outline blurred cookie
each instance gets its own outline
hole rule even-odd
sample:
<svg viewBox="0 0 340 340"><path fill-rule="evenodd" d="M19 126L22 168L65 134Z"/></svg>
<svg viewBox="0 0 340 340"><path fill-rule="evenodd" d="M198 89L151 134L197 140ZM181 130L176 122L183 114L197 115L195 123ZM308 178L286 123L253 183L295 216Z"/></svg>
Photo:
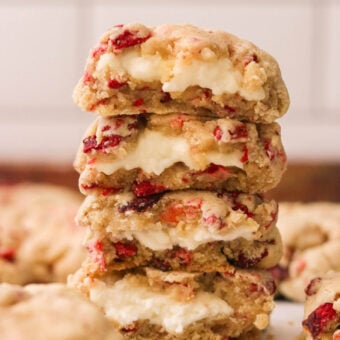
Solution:
<svg viewBox="0 0 340 340"><path fill-rule="evenodd" d="M61 284L32 284L24 287L2 283L0 286L0 338L6 340L25 340L29 339L40 340L61 340L65 339L80 340L122 340L123 338L113 328L111 324L102 313L99 308L86 299L79 293Z"/></svg>
<svg viewBox="0 0 340 340"><path fill-rule="evenodd" d="M284 255L278 267L273 269L274 275L280 277L281 282L279 286L279 291L285 296L290 299L298 301L305 301L304 288L312 278L319 276L331 270L340 271L340 204L336 203L323 202L309 203L289 203L284 202L279 204L279 215L277 225L281 233L284 249Z"/></svg>
<svg viewBox="0 0 340 340"><path fill-rule="evenodd" d="M75 225L74 218L81 202L81 198L79 194L69 189L47 184L22 183L13 185L0 185L0 282L6 282L20 284L61 281L65 283L67 275L79 268L82 261L85 257L85 251L82 245L84 231Z"/></svg>
<svg viewBox="0 0 340 340"><path fill-rule="evenodd" d="M141 24L116 25L102 36L98 44L91 52L88 58L84 75L74 91L74 100L83 110L95 112L105 116L133 114L152 112L159 114L179 112L195 115L209 115L220 117L229 117L256 122L272 122L284 114L288 109L289 99L277 62L268 54L249 42L222 31L206 30L190 25L165 25L157 27L147 27Z"/></svg>

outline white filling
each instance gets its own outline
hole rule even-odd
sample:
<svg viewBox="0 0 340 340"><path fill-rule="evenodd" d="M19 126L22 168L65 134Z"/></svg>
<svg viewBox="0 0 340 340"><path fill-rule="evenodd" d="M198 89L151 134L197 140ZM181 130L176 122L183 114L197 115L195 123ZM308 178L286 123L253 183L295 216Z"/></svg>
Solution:
<svg viewBox="0 0 340 340"><path fill-rule="evenodd" d="M160 133L146 129L140 136L136 148L127 154L122 158L107 162L98 162L94 165L98 171L102 172L109 175L122 168L128 170L139 168L143 169L146 173L152 173L159 175L167 168L178 162L185 163L191 170L203 170L211 163L224 166L235 166L243 169L243 165L240 160L242 156L241 152L237 150L231 153L225 154L217 152L208 152L202 155L205 159L205 164L197 164L191 156L189 146L186 140L180 136L172 136L174 137L165 136Z"/></svg>
<svg viewBox="0 0 340 340"><path fill-rule="evenodd" d="M163 326L169 332L181 333L186 326L199 320L210 317L212 318L222 314L227 316L233 313L233 309L224 301L211 293L203 292L199 292L193 299L183 302L176 300L172 296L165 293L157 292L152 291L149 285L139 282L135 282L132 277L126 277L112 285L108 286L103 282L96 280L93 282L93 286L90 290L90 299L99 306L103 308L107 317L123 326L128 325L138 320L149 320L151 323Z"/></svg>
<svg viewBox="0 0 340 340"><path fill-rule="evenodd" d="M141 231L120 231L119 236L123 238L131 239L135 238L143 245L155 251L170 249L177 245L187 249L192 250L205 243L216 241L230 241L242 237L248 240L254 239L254 236L258 226L254 220L249 226L239 227L232 230L228 230L224 233L220 231L211 230L204 224L188 230L177 228L173 228L155 229L153 224Z"/></svg>
<svg viewBox="0 0 340 340"><path fill-rule="evenodd" d="M116 56L110 53L103 54L98 61L94 75L99 78L107 72L114 73L123 77L127 74L135 79L148 82L153 81L160 81L163 85L162 89L167 92L183 91L188 87L197 85L201 87L211 89L214 95L220 95L224 93L234 94L238 92L243 97L248 100L260 100L264 98L265 94L262 86L258 86L251 91L243 87L243 78L241 72L234 68L229 58L223 58L215 60L193 60L189 63L184 60L181 56L168 60L162 59L160 55L155 55L141 56L140 52L136 50L132 50Z"/></svg>

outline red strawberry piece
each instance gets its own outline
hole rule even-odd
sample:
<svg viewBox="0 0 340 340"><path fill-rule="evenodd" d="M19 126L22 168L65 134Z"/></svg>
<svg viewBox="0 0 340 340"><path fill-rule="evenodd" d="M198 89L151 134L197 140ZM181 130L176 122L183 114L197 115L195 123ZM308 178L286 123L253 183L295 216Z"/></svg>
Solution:
<svg viewBox="0 0 340 340"><path fill-rule="evenodd" d="M333 308L333 304L328 302L321 305L310 314L302 323L303 327L309 331L313 337L314 338L318 337L323 331L327 324L332 321L337 317L337 313L336 312Z"/></svg>
<svg viewBox="0 0 340 340"><path fill-rule="evenodd" d="M230 112L231 113L235 113L236 111L236 109L227 105L226 106L225 104L224 109Z"/></svg>
<svg viewBox="0 0 340 340"><path fill-rule="evenodd" d="M162 196L162 194L154 194L156 195L151 195L144 197L137 197L132 200L126 204L124 205L119 206L118 209L119 213L124 213L128 211L144 212L145 211L150 208L159 201Z"/></svg>
<svg viewBox="0 0 340 340"><path fill-rule="evenodd" d="M305 289L305 291L306 295L310 296L316 294L319 288L319 283L320 283L322 279L319 277L315 277L317 278L312 279L309 283Z"/></svg>
<svg viewBox="0 0 340 340"><path fill-rule="evenodd" d="M136 107L142 106L144 102L143 98L139 98L137 99L133 102L133 106L138 106Z"/></svg>
<svg viewBox="0 0 340 340"><path fill-rule="evenodd" d="M276 284L274 280L274 279L270 278L272 279L267 279L264 284L267 291L269 295L273 295L276 292L277 288Z"/></svg>
<svg viewBox="0 0 340 340"><path fill-rule="evenodd" d="M196 172L195 171L194 175L203 175L207 174L212 176L215 178L227 178L231 177L231 173L228 168L224 166L211 163L205 170Z"/></svg>
<svg viewBox="0 0 340 340"><path fill-rule="evenodd" d="M226 226L225 225L222 220L221 217L218 217L214 214L211 215L207 217L204 217L203 220L207 225L214 226L216 227L216 225L218 229L221 229Z"/></svg>
<svg viewBox="0 0 340 340"><path fill-rule="evenodd" d="M232 140L237 139L243 138L247 138L248 137L248 133L247 126L246 124L242 124L235 127L235 129L231 131L229 129L230 136Z"/></svg>
<svg viewBox="0 0 340 340"><path fill-rule="evenodd" d="M232 210L233 209L235 211L240 210L248 216L246 217L253 218L255 216L254 213L250 212L247 206L238 202L233 202Z"/></svg>
<svg viewBox="0 0 340 340"><path fill-rule="evenodd" d="M111 39L111 42L115 49L119 50L125 48L131 47L142 43L149 39L151 35L149 35L145 37L140 37L135 34L137 33L134 33L128 30L125 30L119 35L114 39Z"/></svg>
<svg viewBox="0 0 340 340"><path fill-rule="evenodd" d="M172 258L176 258L179 262L180 264L184 265L188 265L191 263L192 259L193 256L191 251L189 251L183 248L178 247L178 248L173 249L171 252L171 256Z"/></svg>
<svg viewBox="0 0 340 340"><path fill-rule="evenodd" d="M167 102L171 101L172 98L171 97L170 93L167 92L163 92L163 93L160 100L161 103L167 103Z"/></svg>
<svg viewBox="0 0 340 340"><path fill-rule="evenodd" d="M92 51L92 57L95 58L99 56L104 53L107 49L107 45L103 45L101 44Z"/></svg>
<svg viewBox="0 0 340 340"><path fill-rule="evenodd" d="M271 161L275 158L276 154L276 151L274 147L273 149L273 147L270 140L266 140L265 139L264 144L265 151L268 157Z"/></svg>
<svg viewBox="0 0 340 340"><path fill-rule="evenodd" d="M135 244L130 243L117 242L113 244L115 248L116 254L119 258L129 257L133 256L137 254L137 248Z"/></svg>
<svg viewBox="0 0 340 340"><path fill-rule="evenodd" d="M128 83L126 82L120 82L115 79L109 79L107 84L109 88L114 89L118 89L122 87Z"/></svg>
<svg viewBox="0 0 340 340"><path fill-rule="evenodd" d="M219 127L221 126L216 126L213 132L213 134L216 140L219 140L217 141L221 140L222 136L223 136L223 132L221 128Z"/></svg>
<svg viewBox="0 0 340 340"><path fill-rule="evenodd" d="M119 192L119 189L115 188L103 188L101 192L102 195L105 196L106 196Z"/></svg>
<svg viewBox="0 0 340 340"><path fill-rule="evenodd" d="M91 150L96 149L97 145L97 140L95 135L91 135L93 136L86 137L83 141L83 152L86 153L90 152Z"/></svg>
<svg viewBox="0 0 340 340"><path fill-rule="evenodd" d="M184 205L178 202L174 202L167 207L167 209L160 214L160 220L166 223L175 224L176 224L180 221L184 221L193 218L199 214L201 210L198 206L190 205Z"/></svg>
<svg viewBox="0 0 340 340"><path fill-rule="evenodd" d="M8 262L14 262L15 260L15 249L11 248L2 248L4 249L0 249L0 259L2 259Z"/></svg>
<svg viewBox="0 0 340 340"><path fill-rule="evenodd" d="M90 255L94 260L94 261L98 263L99 265L100 270L105 271L106 269L106 267L104 255L104 249L103 244L101 241L97 240L87 245L86 247Z"/></svg>
<svg viewBox="0 0 340 340"><path fill-rule="evenodd" d="M88 83L93 80L93 79L92 75L88 72L85 72L83 78L83 83L86 83L84 84Z"/></svg>
<svg viewBox="0 0 340 340"><path fill-rule="evenodd" d="M240 160L243 164L244 163L248 161L248 149L245 145L243 149L243 154Z"/></svg>
<svg viewBox="0 0 340 340"><path fill-rule="evenodd" d="M277 282L280 282L288 278L289 276L288 268L286 267L284 267L278 264L278 265L268 269L269 272L272 276Z"/></svg>
<svg viewBox="0 0 340 340"><path fill-rule="evenodd" d="M105 149L110 147L114 147L120 144L121 140L122 140L122 136L113 134L112 135L106 136L103 137L100 143L97 147L94 148L97 150L105 150Z"/></svg>
<svg viewBox="0 0 340 340"><path fill-rule="evenodd" d="M97 160L96 158L92 158L88 160L87 163L89 165L95 164Z"/></svg>
<svg viewBox="0 0 340 340"><path fill-rule="evenodd" d="M268 255L268 251L266 248L259 256L255 257L248 257L243 253L242 252L232 259L230 259L230 262L234 265L241 268L245 268L246 269L254 266L259 263L262 259Z"/></svg>
<svg viewBox="0 0 340 340"><path fill-rule="evenodd" d="M136 325L131 325L133 326L128 326L121 329L122 332L127 333L133 333L137 331L138 329Z"/></svg>
<svg viewBox="0 0 340 340"><path fill-rule="evenodd" d="M175 129L178 128L176 129L181 129L183 127L184 121L183 117L182 116L178 116L176 117L170 121L170 126Z"/></svg>
<svg viewBox="0 0 340 340"><path fill-rule="evenodd" d="M245 67L251 62L256 62L256 63L258 62L258 58L257 55L254 54L246 56L246 58L244 60L243 64Z"/></svg>
<svg viewBox="0 0 340 340"><path fill-rule="evenodd" d="M111 126L110 125L106 125L100 130L103 132L107 131L111 129Z"/></svg>
<svg viewBox="0 0 340 340"><path fill-rule="evenodd" d="M169 261L164 260L164 261L161 260L156 258L152 258L148 263L149 266L157 269L163 271L170 271L172 268L168 262Z"/></svg>
<svg viewBox="0 0 340 340"><path fill-rule="evenodd" d="M159 193L166 190L166 189L167 188L162 185L153 184L149 181L144 181L142 182L133 184L133 189L132 189L134 194L139 197L141 197L151 195L157 193Z"/></svg>

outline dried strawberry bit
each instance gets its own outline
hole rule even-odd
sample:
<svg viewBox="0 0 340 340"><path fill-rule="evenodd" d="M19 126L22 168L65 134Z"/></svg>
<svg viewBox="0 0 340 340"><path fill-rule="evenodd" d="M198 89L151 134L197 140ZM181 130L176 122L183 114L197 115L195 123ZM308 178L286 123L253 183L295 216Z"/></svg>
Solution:
<svg viewBox="0 0 340 340"><path fill-rule="evenodd" d="M176 117L170 121L170 126L175 129L181 129L183 127L184 121L183 117L182 116L178 116Z"/></svg>
<svg viewBox="0 0 340 340"><path fill-rule="evenodd" d="M167 188L162 185L160 185L154 184L149 181L142 181L144 182L136 183L134 184L132 190L134 194L138 197L142 197L146 196L151 195L165 191L166 189Z"/></svg>
<svg viewBox="0 0 340 340"><path fill-rule="evenodd" d="M256 62L256 63L258 62L258 58L256 54L251 54L253 55L247 55L245 59L244 60L243 64L245 67L251 62Z"/></svg>
<svg viewBox="0 0 340 340"><path fill-rule="evenodd" d="M83 152L86 153L90 152L91 151L97 147L97 140L95 135L91 135L93 136L86 137L83 141Z"/></svg>
<svg viewBox="0 0 340 340"><path fill-rule="evenodd" d="M85 72L83 78L83 83L86 84L92 81L93 81L93 77L92 76L89 72Z"/></svg>
<svg viewBox="0 0 340 340"><path fill-rule="evenodd" d="M100 143L97 147L94 148L97 150L104 150L110 147L114 147L120 144L121 140L122 140L122 136L113 134L112 135L106 136L103 137Z"/></svg>
<svg viewBox="0 0 340 340"><path fill-rule="evenodd" d="M214 129L213 134L216 140L220 141L221 140L223 135L223 131L220 126L216 126Z"/></svg>
<svg viewBox="0 0 340 340"><path fill-rule="evenodd" d="M92 57L95 58L96 58L105 52L106 52L107 48L107 45L105 45L101 44L92 51Z"/></svg>
<svg viewBox="0 0 340 340"><path fill-rule="evenodd" d="M203 94L206 99L210 99L212 96L212 94L211 90L207 89L204 89L203 92Z"/></svg>
<svg viewBox="0 0 340 340"><path fill-rule="evenodd" d="M205 170L194 173L194 175L203 175L207 174L212 176L216 178L227 178L231 177L231 173L228 168L224 166L211 163Z"/></svg>
<svg viewBox="0 0 340 340"><path fill-rule="evenodd" d="M235 127L235 129L231 131L231 130L228 131L230 135L231 140L244 138L248 138L248 131L247 126L246 124L242 124Z"/></svg>
<svg viewBox="0 0 340 340"><path fill-rule="evenodd" d="M135 34L137 33L134 33L128 30L124 30L123 32L114 39L110 40L115 49L119 50L125 48L131 47L142 43L149 39L151 35L149 35L145 37L140 37Z"/></svg>
<svg viewBox="0 0 340 340"><path fill-rule="evenodd" d="M165 272L173 270L172 269L172 268L168 261L159 259L157 258L152 258L148 263L149 266L154 268Z"/></svg>
<svg viewBox="0 0 340 340"><path fill-rule="evenodd" d="M92 165L96 163L97 159L95 158L90 158L87 162L88 165Z"/></svg>
<svg viewBox="0 0 340 340"><path fill-rule="evenodd" d="M118 205L118 209L119 213L124 213L128 211L144 212L145 211L150 208L160 200L163 195L162 193L160 194L150 195L146 197L137 197L132 200L126 204L119 206Z"/></svg>
<svg viewBox="0 0 340 340"><path fill-rule="evenodd" d="M170 101L171 101L172 98L171 97L170 93L166 92L162 92L162 97L161 95L160 102L162 103L166 103Z"/></svg>
<svg viewBox="0 0 340 340"><path fill-rule="evenodd" d="M0 259L2 259L8 262L14 262L15 260L15 249L11 248L3 248L5 249L0 249Z"/></svg>
<svg viewBox="0 0 340 340"><path fill-rule="evenodd" d="M226 105L224 105L224 109L231 113L235 113L236 111L236 109L230 106Z"/></svg>
<svg viewBox="0 0 340 340"><path fill-rule="evenodd" d="M92 184L81 184L81 186L84 190L88 190L95 189L99 187L99 184L95 183L90 183Z"/></svg>
<svg viewBox="0 0 340 340"><path fill-rule="evenodd" d="M177 247L171 251L170 257L173 258L177 259L181 265L189 265L192 261L193 256L192 252L187 250L183 248Z"/></svg>
<svg viewBox="0 0 340 340"><path fill-rule="evenodd" d="M137 253L137 248L135 244L129 243L117 242L113 244L114 248L115 248L116 254L119 258L131 257L136 255Z"/></svg>
<svg viewBox="0 0 340 340"><path fill-rule="evenodd" d="M203 220L206 224L210 226L214 226L218 228L219 229L223 229L221 228L225 227L225 223L222 221L221 217L219 217L214 214L211 215L207 217L204 217Z"/></svg>
<svg viewBox="0 0 340 340"><path fill-rule="evenodd" d="M233 209L235 211L240 210L245 214L246 214L248 218L252 218L256 215L254 213L250 212L247 206L241 203L237 202L233 202L232 210Z"/></svg>
<svg viewBox="0 0 340 340"><path fill-rule="evenodd" d="M137 99L133 102L133 106L134 106L138 107L143 105L144 102L143 98L139 98Z"/></svg>
<svg viewBox="0 0 340 340"><path fill-rule="evenodd" d="M127 333L133 333L137 331L138 329L136 325L130 325L132 326L128 326L121 329L122 332Z"/></svg>
<svg viewBox="0 0 340 340"><path fill-rule="evenodd" d="M243 149L243 154L240 160L243 164L244 163L248 161L248 149L245 145Z"/></svg>
<svg viewBox="0 0 340 340"><path fill-rule="evenodd" d="M259 263L262 259L268 255L268 251L266 248L259 256L253 257L248 257L243 253L241 252L239 255L232 259L229 259L230 263L238 267L242 268L247 269L254 266Z"/></svg>
<svg viewBox="0 0 340 340"><path fill-rule="evenodd" d="M313 338L317 338L321 334L328 324L336 319L337 315L336 311L333 308L333 304L328 302L321 305L310 314L302 323L303 327L309 331Z"/></svg>
<svg viewBox="0 0 340 340"><path fill-rule="evenodd" d="M103 132L107 131L111 129L111 126L110 125L106 125L100 130Z"/></svg>
<svg viewBox="0 0 340 340"><path fill-rule="evenodd" d="M104 255L104 247L102 242L98 240L86 245L86 248L90 255L94 260L95 262L99 264L99 267L101 271L105 271L106 269L106 265Z"/></svg>
<svg viewBox="0 0 340 340"><path fill-rule="evenodd" d="M322 279L319 277L315 277L317 278L312 279L309 283L305 289L305 291L306 295L310 296L316 294L319 288L319 283L320 283Z"/></svg>
<svg viewBox="0 0 340 340"><path fill-rule="evenodd" d="M267 279L264 284L267 291L269 295L271 295L275 294L275 293L277 289L276 283L275 283L274 279Z"/></svg>
<svg viewBox="0 0 340 340"><path fill-rule="evenodd" d="M264 144L265 151L268 157L271 161L275 158L276 154L276 150L275 149L272 145L270 140L266 140L265 139Z"/></svg>
<svg viewBox="0 0 340 340"><path fill-rule="evenodd" d="M286 280L289 276L289 273L288 268L278 264L278 265L268 269L269 272L276 281L279 282Z"/></svg>
<svg viewBox="0 0 340 340"><path fill-rule="evenodd" d="M119 89L128 83L126 82L119 82L118 80L114 79L109 79L107 84L109 88L114 89Z"/></svg>
<svg viewBox="0 0 340 340"><path fill-rule="evenodd" d="M271 212L270 214L271 220L263 227L266 229L268 229L272 224L273 226L273 223L277 221L278 213L278 208L276 207L275 211Z"/></svg>
<svg viewBox="0 0 340 340"><path fill-rule="evenodd" d="M103 188L101 191L101 195L106 196L111 195L120 191L120 189L114 188Z"/></svg>
<svg viewBox="0 0 340 340"><path fill-rule="evenodd" d="M172 224L176 224L181 221L192 219L198 216L201 212L200 208L199 206L191 205L184 205L178 202L174 202L168 206L166 210L163 211L160 215L160 220L166 223Z"/></svg>

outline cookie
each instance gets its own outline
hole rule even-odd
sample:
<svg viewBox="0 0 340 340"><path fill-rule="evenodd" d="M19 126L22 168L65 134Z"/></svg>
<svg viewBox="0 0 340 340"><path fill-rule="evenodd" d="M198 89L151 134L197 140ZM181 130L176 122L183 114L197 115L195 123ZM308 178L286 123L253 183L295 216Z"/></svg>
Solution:
<svg viewBox="0 0 340 340"><path fill-rule="evenodd" d="M157 27L149 27L139 24L116 25L102 36L97 46L90 52L84 74L75 89L73 97L76 103L85 111L92 111L105 116L134 114L153 112L159 114L179 112L195 115L209 115L217 117L229 117L256 122L272 122L288 111L289 99L277 62L268 54L251 43L221 31L206 30L190 25L165 25Z"/></svg>
<svg viewBox="0 0 340 340"><path fill-rule="evenodd" d="M273 295L275 291L275 284L270 275L264 271L244 271L240 270L232 273L190 273L173 271L168 273L148 268L143 271L139 271L127 273L121 272L112 273L101 276L91 276L82 269L69 279L69 284L77 288L92 301L102 308L105 314L128 339L225 339L229 337L237 337L256 328L261 331L267 327L270 313L273 307Z"/></svg>
<svg viewBox="0 0 340 340"><path fill-rule="evenodd" d="M233 193L220 193L190 190L164 193L141 198L137 198L130 193L102 196L91 195L86 198L77 214L77 223L89 229L86 243L93 265L93 271L119 270L146 265L167 271L172 270L203 271L225 271L237 267L247 268L255 266L265 268L275 265L281 257L281 238L275 226L277 213L277 205L275 201L267 201L256 195Z"/></svg>
<svg viewBox="0 0 340 340"><path fill-rule="evenodd" d="M301 302L305 300L304 288L313 277L319 276L330 270L340 271L340 204L336 203L323 202L307 203L292 203L284 202L280 204L279 216L277 225L281 233L284 247L283 257L278 267L274 269L274 275L281 276L280 281L279 290L281 294L290 299Z"/></svg>
<svg viewBox="0 0 340 340"><path fill-rule="evenodd" d="M77 193L66 188L45 184L22 183L13 185L0 185L0 282L6 282L18 284L49 282L65 282L67 275L78 269L86 254L82 244L84 230L76 226L74 219L81 202L81 196Z"/></svg>
<svg viewBox="0 0 340 340"><path fill-rule="evenodd" d="M31 339L38 340L59 340L63 339L82 340L92 340L96 339L111 340L122 340L123 338L113 327L97 307L77 292L61 284L32 284L24 287L3 283L0 286L0 339L23 340Z"/></svg>
<svg viewBox="0 0 340 340"><path fill-rule="evenodd" d="M340 272L330 272L319 277L314 278L305 289L306 295L304 318L302 323L305 335L307 340L336 340L340 338Z"/></svg>
<svg viewBox="0 0 340 340"><path fill-rule="evenodd" d="M80 189L85 195L94 191L105 194L111 192L132 191L138 196L144 196L168 190L195 189L241 191L251 193L264 192L276 186L286 168L286 156L280 139L280 127L276 123L268 124L257 124L245 123L227 118L215 119L204 117L194 117L180 114L160 116L154 114L148 115L103 118L99 116L86 133L74 164L80 175Z"/></svg>

